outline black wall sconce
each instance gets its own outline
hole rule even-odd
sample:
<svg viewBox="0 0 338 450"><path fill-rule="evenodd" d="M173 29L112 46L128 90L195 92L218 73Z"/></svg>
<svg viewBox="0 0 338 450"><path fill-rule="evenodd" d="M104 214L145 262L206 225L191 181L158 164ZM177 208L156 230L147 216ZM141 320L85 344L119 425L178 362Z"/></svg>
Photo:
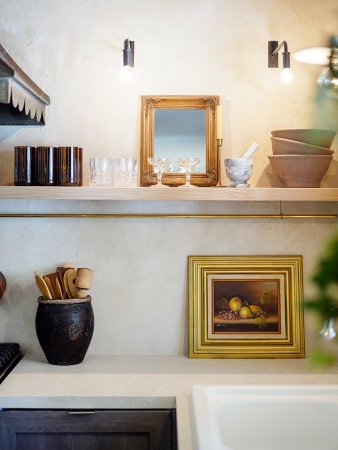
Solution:
<svg viewBox="0 0 338 450"><path fill-rule="evenodd" d="M123 57L123 66L121 69L120 73L120 77L122 81L131 81L132 77L133 77L134 59L134 48L135 50L134 41L127 39L124 40Z"/></svg>
<svg viewBox="0 0 338 450"><path fill-rule="evenodd" d="M284 47L283 56L283 69L280 74L279 79L284 84L288 84L292 81L293 77L293 73L291 72L290 65L290 53L288 50L288 46L286 41L282 41L279 45L277 41L268 41L268 68L278 68L278 53L281 48Z"/></svg>

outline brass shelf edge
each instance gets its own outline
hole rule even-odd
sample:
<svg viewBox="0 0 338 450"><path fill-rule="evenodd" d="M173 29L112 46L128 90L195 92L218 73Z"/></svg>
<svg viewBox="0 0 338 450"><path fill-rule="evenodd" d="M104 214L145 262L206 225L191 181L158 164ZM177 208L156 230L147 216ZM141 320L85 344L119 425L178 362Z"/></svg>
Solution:
<svg viewBox="0 0 338 450"><path fill-rule="evenodd" d="M92 213L86 214L88 213L0 213L0 218L86 218L114 219L129 218L166 218L201 219L333 219L337 220L337 214L286 214L282 213L278 214L191 214L169 213L158 213L154 214L150 213L139 213L135 214L123 213L104 213L100 214Z"/></svg>

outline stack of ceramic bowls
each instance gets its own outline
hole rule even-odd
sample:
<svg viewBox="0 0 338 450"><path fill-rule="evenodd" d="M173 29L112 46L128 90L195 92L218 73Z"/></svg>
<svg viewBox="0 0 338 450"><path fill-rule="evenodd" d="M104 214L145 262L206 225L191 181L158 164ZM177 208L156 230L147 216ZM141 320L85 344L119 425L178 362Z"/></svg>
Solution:
<svg viewBox="0 0 338 450"><path fill-rule="evenodd" d="M273 156L269 156L270 163L274 172L279 179L282 187L320 187L320 183L327 171L332 160L334 150L330 149L336 133L335 131L318 129L286 129L272 131L271 134Z"/></svg>

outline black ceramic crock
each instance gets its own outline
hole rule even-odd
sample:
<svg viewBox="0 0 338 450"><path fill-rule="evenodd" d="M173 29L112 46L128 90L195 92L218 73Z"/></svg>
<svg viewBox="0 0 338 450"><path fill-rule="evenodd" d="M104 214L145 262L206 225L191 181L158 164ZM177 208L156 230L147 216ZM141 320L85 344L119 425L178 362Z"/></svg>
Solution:
<svg viewBox="0 0 338 450"><path fill-rule="evenodd" d="M94 328L94 316L91 301L91 297L88 296L84 299L50 300L46 300L41 297L38 300L38 307L36 315L36 331L39 342L47 359L50 364L59 365L74 365L82 362L90 344Z"/></svg>

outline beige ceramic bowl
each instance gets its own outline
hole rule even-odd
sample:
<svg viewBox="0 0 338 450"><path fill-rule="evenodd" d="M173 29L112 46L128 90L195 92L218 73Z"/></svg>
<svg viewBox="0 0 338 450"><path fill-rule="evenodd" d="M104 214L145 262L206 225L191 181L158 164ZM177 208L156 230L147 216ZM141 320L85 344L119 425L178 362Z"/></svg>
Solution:
<svg viewBox="0 0 338 450"><path fill-rule="evenodd" d="M284 130L275 130L271 132L272 136L275 137L297 141L306 143L322 147L330 148L334 139L336 132L331 130L315 129L286 129Z"/></svg>
<svg viewBox="0 0 338 450"><path fill-rule="evenodd" d="M334 151L327 148L313 145L286 139L274 137L271 137L272 146L272 150L274 155L284 155L288 154L299 155L309 155L313 154L324 155L332 155Z"/></svg>
<svg viewBox="0 0 338 450"><path fill-rule="evenodd" d="M282 187L310 188L311 187L316 188L320 187L320 183L327 171L332 160L332 155L274 155L269 157L270 162L274 172L281 182Z"/></svg>

